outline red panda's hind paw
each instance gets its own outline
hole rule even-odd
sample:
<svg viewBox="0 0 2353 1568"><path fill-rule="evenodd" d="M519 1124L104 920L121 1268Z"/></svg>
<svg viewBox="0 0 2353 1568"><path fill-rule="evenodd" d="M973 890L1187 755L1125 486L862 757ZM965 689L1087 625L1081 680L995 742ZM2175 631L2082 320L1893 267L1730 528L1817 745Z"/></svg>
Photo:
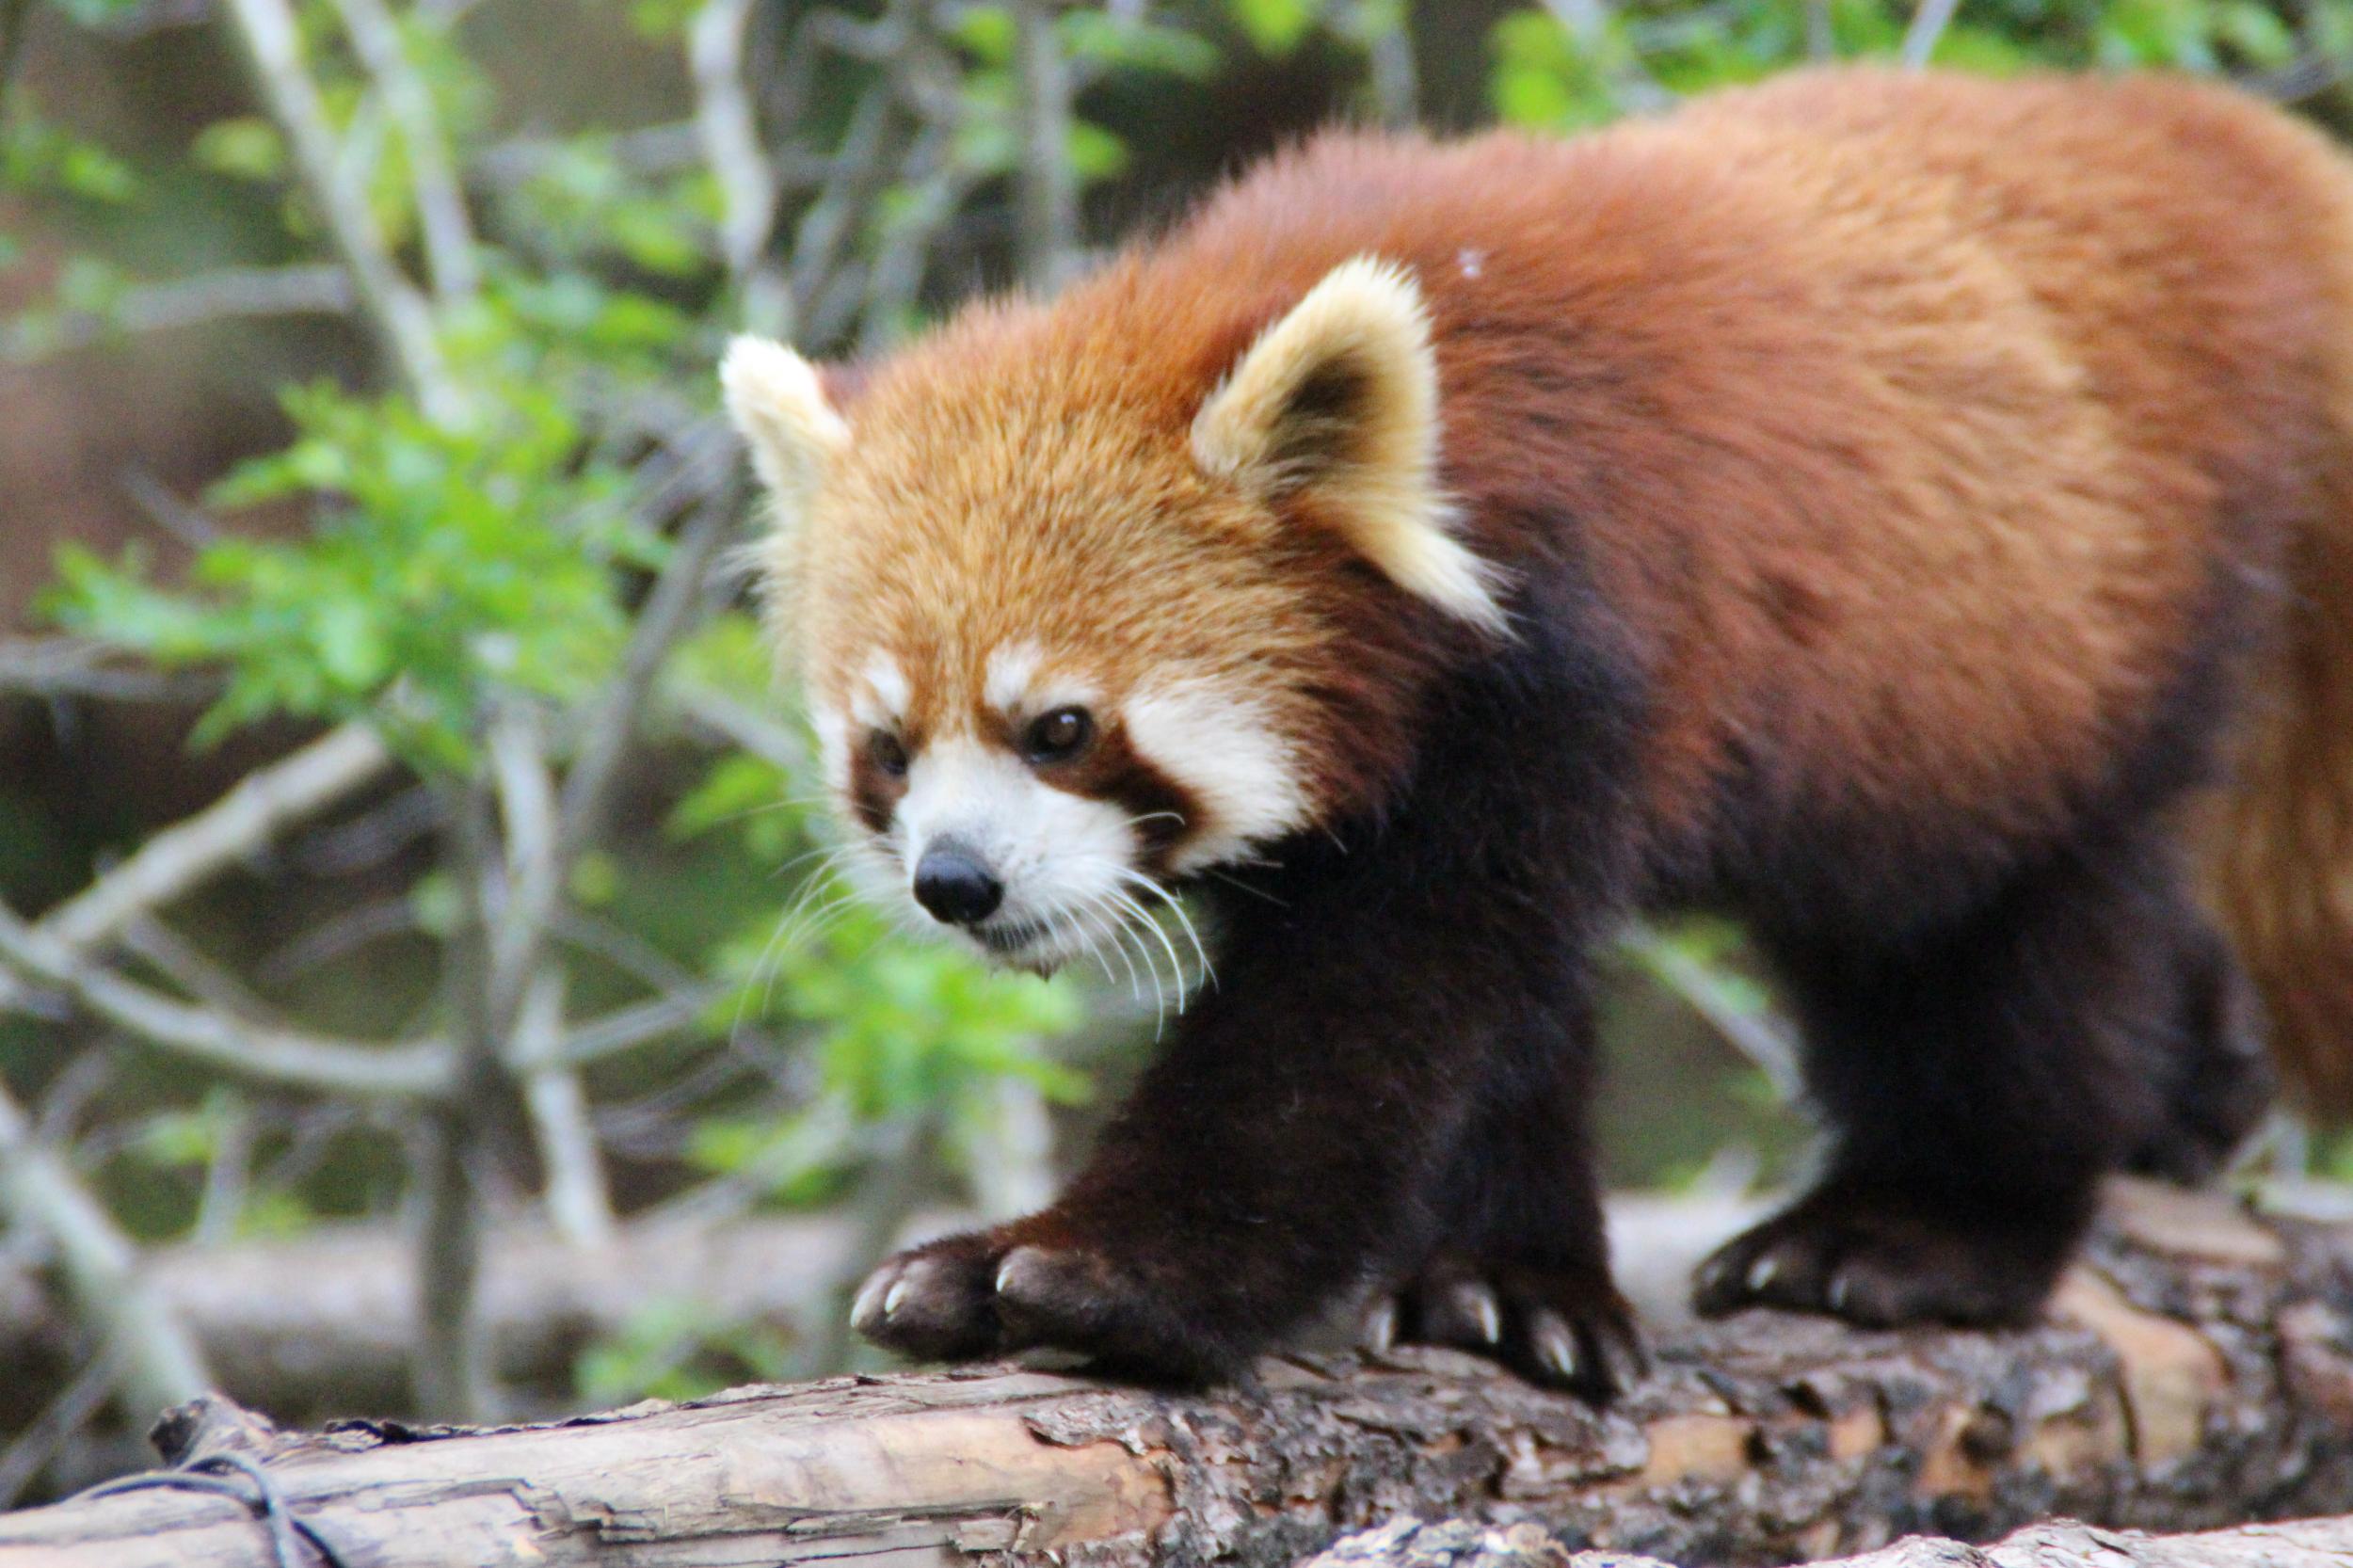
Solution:
<svg viewBox="0 0 2353 1568"><path fill-rule="evenodd" d="M1753 1304L1823 1314L1871 1328L1925 1322L1990 1327L2023 1325L2039 1316L2079 1226L2063 1208L2042 1215L2025 1204L1999 1215L1963 1214L1882 1197L1873 1198L1833 1183L1731 1240L1699 1268L1694 1278L1693 1305L1705 1317L1720 1317Z"/></svg>
<svg viewBox="0 0 2353 1568"><path fill-rule="evenodd" d="M1365 1335L1371 1349L1385 1350L1391 1342L1442 1345L1495 1359L1540 1385L1562 1388L1595 1405L1607 1404L1647 1376L1650 1363L1631 1309L1606 1276L1589 1271L1545 1270L1511 1265L1482 1268L1465 1258L1442 1255L1372 1311Z"/></svg>

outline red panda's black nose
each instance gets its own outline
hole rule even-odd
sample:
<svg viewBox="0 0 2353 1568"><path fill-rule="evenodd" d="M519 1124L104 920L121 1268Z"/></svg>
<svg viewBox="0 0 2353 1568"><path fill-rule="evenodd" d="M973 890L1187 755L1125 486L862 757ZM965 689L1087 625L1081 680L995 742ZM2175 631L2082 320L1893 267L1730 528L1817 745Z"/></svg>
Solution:
<svg viewBox="0 0 2353 1568"><path fill-rule="evenodd" d="M939 843L926 850L919 861L913 880L913 893L918 903L936 919L950 924L971 925L984 920L1001 905L1003 884L967 851L951 843Z"/></svg>

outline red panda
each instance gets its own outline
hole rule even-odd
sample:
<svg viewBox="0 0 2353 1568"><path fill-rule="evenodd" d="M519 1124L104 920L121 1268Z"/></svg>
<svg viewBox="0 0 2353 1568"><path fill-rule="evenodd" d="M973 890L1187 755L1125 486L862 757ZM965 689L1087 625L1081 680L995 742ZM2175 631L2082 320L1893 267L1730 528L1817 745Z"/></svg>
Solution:
<svg viewBox="0 0 2353 1568"><path fill-rule="evenodd" d="M2013 82L1845 70L1795 76L1575 139L1328 135L1263 164L1056 299L978 303L830 398L825 376L776 344L740 340L723 367L728 401L781 520L769 550L776 623L805 682L827 776L878 883L1000 962L1051 968L1174 896L1209 917L1215 976L1052 1208L890 1259L856 1296L856 1325L883 1345L937 1359L1051 1346L1132 1376L1221 1379L1353 1288L1385 1291L1379 1334L1466 1348L1601 1400L1640 1372L1640 1340L1608 1271L1590 1144L1593 950L1630 913L1705 907L1745 920L1791 999L1829 1147L1817 1185L1701 1269L1703 1311L1767 1304L1866 1322L2019 1323L2039 1311L2108 1172L2211 1173L2268 1102L2260 1011L2315 1105L2353 1099L2353 171L2312 129L2228 90L2153 77Z"/></svg>

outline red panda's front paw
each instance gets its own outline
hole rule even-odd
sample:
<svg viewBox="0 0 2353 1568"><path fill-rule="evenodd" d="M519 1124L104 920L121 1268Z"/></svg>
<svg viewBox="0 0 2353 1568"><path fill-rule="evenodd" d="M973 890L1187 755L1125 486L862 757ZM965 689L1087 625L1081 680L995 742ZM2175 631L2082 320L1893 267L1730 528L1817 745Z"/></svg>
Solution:
<svg viewBox="0 0 2353 1568"><path fill-rule="evenodd" d="M952 1237L894 1256L872 1272L856 1293L851 1310L852 1327L872 1342L918 1360L965 1360L992 1354L1001 1341L992 1282L1001 1250L985 1233Z"/></svg>
<svg viewBox="0 0 2353 1568"><path fill-rule="evenodd" d="M1398 1291L1375 1304L1365 1338L1377 1351L1396 1342L1444 1345L1497 1360L1531 1382L1569 1390L1592 1403L1605 1405L1646 1375L1650 1365L1631 1309L1604 1274L1589 1271L1549 1270L1513 1265L1483 1267L1467 1258L1441 1254Z"/></svg>
<svg viewBox="0 0 2353 1568"><path fill-rule="evenodd" d="M876 1344L922 1360L961 1360L1028 1351L1064 1352L1102 1371L1150 1381L1197 1385L1217 1381L1233 1370L1239 1358L1199 1326L1200 1313L1187 1312L1167 1288L1153 1289L1105 1254L1079 1244L1047 1245L1001 1231L955 1236L901 1255L881 1265L860 1288L851 1310L854 1328Z"/></svg>

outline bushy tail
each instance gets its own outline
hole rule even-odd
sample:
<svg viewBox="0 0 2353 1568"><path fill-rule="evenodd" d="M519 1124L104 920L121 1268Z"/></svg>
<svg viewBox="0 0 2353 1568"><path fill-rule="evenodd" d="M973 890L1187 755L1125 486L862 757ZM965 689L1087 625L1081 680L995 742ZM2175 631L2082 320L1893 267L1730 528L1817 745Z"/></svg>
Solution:
<svg viewBox="0 0 2353 1568"><path fill-rule="evenodd" d="M2292 544L2288 566L2286 626L2275 656L2253 680L2256 706L2237 755L2234 782L2207 840L2211 890L2217 912L2261 992L2272 1023L2274 1055L2306 1110L2325 1121L2353 1121L2353 482L2340 488L2327 521Z"/></svg>

